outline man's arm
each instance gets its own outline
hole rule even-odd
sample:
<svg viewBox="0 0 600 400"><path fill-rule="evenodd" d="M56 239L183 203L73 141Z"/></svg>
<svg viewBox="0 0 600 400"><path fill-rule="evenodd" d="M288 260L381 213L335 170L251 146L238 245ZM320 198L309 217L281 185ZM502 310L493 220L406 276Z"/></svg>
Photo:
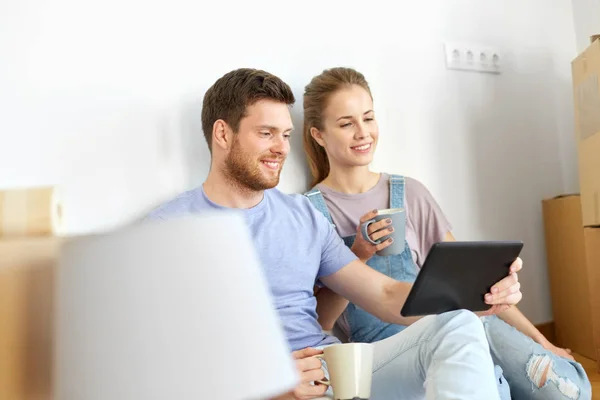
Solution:
<svg viewBox="0 0 600 400"><path fill-rule="evenodd" d="M408 296L412 285L408 283L397 281L371 268L359 259L347 248L342 240L324 216L313 208L306 199L308 209L314 214L316 225L316 230L321 238L321 261L317 278L334 292L340 295L385 322L403 325L409 325L421 318L415 317L402 317L400 312ZM522 268L522 263L519 258L511 267L509 276L492 286L492 293L485 294L485 302L490 305L492 310L499 307L502 311L509 306L516 304L521 300L522 296L516 272Z"/></svg>
<svg viewBox="0 0 600 400"><path fill-rule="evenodd" d="M380 319L389 323L404 325L410 325L422 317L403 317L400 312L409 293L412 285L408 283L397 281L371 268L359 260L355 260L331 275L322 277L321 281L332 290ZM490 305L492 310L506 309L511 305L517 304L522 298L517 273L522 267L522 263L519 258L511 267L511 273L505 278L492 287L492 293L485 294L486 303Z"/></svg>
<svg viewBox="0 0 600 400"><path fill-rule="evenodd" d="M402 317L400 312L409 293L412 285L406 282L397 281L371 268L359 260L355 260L330 276L321 277L321 281L332 290L380 319L389 323L404 325L410 325L422 317Z"/></svg>

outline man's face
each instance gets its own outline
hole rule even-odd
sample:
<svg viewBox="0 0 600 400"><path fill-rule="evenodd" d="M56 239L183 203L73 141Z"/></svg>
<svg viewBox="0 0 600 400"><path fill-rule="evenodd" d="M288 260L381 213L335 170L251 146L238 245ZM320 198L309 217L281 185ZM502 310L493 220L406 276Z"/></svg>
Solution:
<svg viewBox="0 0 600 400"><path fill-rule="evenodd" d="M290 148L289 139L293 126L289 110L286 104L270 100L261 100L246 108L246 115L240 122L239 130L234 136L232 145L225 161L226 174L241 185L253 191L259 191L269 189L277 186L282 168Z"/></svg>

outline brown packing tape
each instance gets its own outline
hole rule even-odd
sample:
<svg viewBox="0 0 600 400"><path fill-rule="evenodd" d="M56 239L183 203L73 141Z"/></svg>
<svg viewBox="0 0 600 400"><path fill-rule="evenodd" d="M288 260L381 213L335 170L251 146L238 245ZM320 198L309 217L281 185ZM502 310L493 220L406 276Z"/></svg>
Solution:
<svg viewBox="0 0 600 400"><path fill-rule="evenodd" d="M594 42L595 40L600 39L600 34L594 34L596 35L591 35L590 38L590 44Z"/></svg>
<svg viewBox="0 0 600 400"><path fill-rule="evenodd" d="M62 218L62 204L58 194L57 187L47 187L25 188L4 190L0 191L0 238L5 237L50 236L59 235L61 232Z"/></svg>

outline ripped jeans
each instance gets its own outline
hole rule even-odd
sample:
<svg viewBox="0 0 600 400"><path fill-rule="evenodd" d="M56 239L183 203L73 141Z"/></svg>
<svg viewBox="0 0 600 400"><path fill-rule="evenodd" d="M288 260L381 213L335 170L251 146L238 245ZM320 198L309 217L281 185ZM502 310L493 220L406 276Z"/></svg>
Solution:
<svg viewBox="0 0 600 400"><path fill-rule="evenodd" d="M502 367L504 376L510 387L511 396L513 400L565 400L570 399L591 400L591 385L583 368L579 363L560 357L549 351L496 316L490 316L482 318L489 344L493 361Z"/></svg>
<svg viewBox="0 0 600 400"><path fill-rule="evenodd" d="M448 400L452 399L471 400L500 400L492 360L481 321L471 312L461 310L423 318L401 332L386 339L374 343L374 355L371 400ZM326 362L323 362L325 375L329 377ZM327 394L331 399L331 387Z"/></svg>

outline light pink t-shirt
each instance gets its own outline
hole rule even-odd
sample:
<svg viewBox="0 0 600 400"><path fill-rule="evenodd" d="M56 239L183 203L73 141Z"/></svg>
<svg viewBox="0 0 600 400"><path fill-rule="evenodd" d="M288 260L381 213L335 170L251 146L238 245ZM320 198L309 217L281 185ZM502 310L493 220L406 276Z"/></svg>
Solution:
<svg viewBox="0 0 600 400"><path fill-rule="evenodd" d="M413 259L420 268L434 243L442 241L447 233L452 230L452 226L438 204L429 191L423 184L413 178L405 177L405 195L404 202L407 216L406 237ZM334 223L340 236L345 237L355 234L361 217L371 210L390 208L389 174L381 173L378 183L368 191L360 194L347 194L336 191L322 184L316 186L322 193Z"/></svg>

